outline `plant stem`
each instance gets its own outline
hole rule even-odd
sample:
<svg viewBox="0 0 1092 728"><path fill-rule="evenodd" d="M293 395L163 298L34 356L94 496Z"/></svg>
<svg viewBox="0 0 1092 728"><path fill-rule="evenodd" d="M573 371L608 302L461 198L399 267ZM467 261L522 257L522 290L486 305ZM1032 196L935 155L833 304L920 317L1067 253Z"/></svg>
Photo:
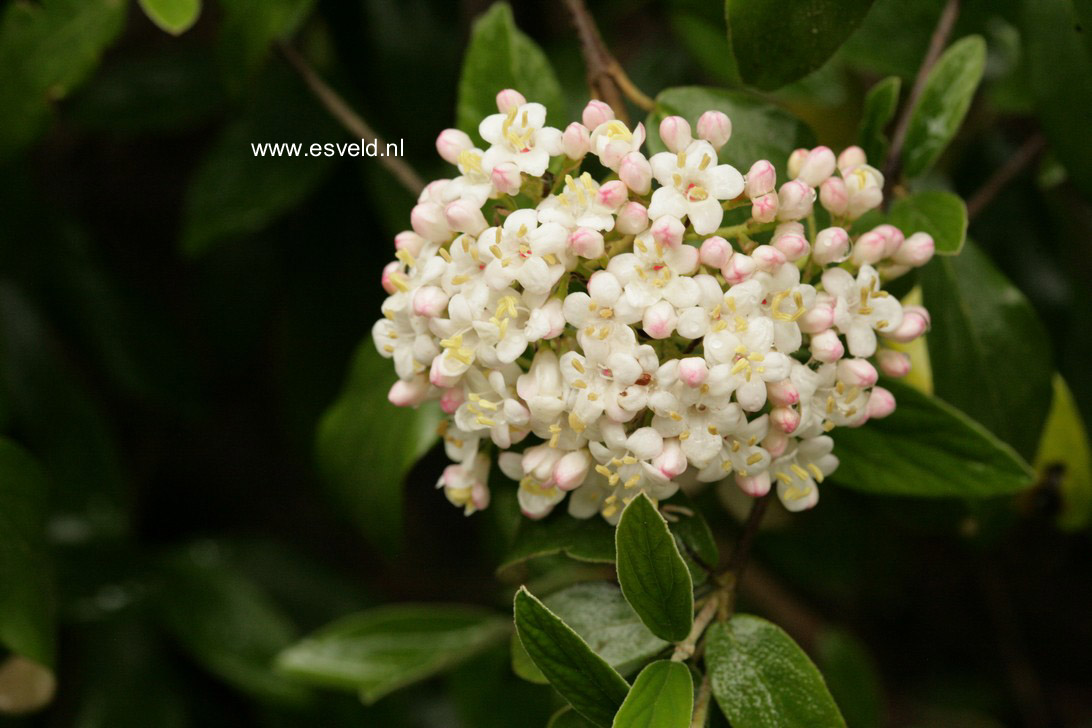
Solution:
<svg viewBox="0 0 1092 728"><path fill-rule="evenodd" d="M752 545L757 535L760 524L768 508L773 492L772 488L768 493L754 500L746 521L744 525L744 530L728 563L726 572L733 574L735 584L739 582L745 569Z"/></svg>
<svg viewBox="0 0 1092 728"><path fill-rule="evenodd" d="M705 728L707 722L711 696L711 687L709 674L707 671L703 676L695 701L694 710L690 728Z"/></svg>
<svg viewBox="0 0 1092 728"><path fill-rule="evenodd" d="M580 40L582 53L585 59L587 82L592 96L603 100L613 109L617 118L628 123L628 114L625 107L623 96L642 109L652 110L654 102L629 79L619 63L610 52L603 41L595 21L583 0L565 0Z"/></svg>
<svg viewBox="0 0 1092 728"><path fill-rule="evenodd" d="M695 618L691 631L683 641L678 643L671 658L672 661L684 661L693 656L698 642L717 613L724 597L723 589L717 589L708 598L706 602Z"/></svg>
<svg viewBox="0 0 1092 728"><path fill-rule="evenodd" d="M991 203L999 192L1037 158L1045 147L1045 138L1039 133L1035 133L1024 142L1017 150L969 199L967 203L967 213L969 219L973 219L986 207Z"/></svg>
<svg viewBox="0 0 1092 728"><path fill-rule="evenodd" d="M302 79L313 94L332 116L349 132L355 137L361 139L373 139L379 148L385 148L385 142L359 114L355 112L341 96L329 86L294 48L286 43L279 43L277 47L279 51ZM377 156L378 161L389 171L403 187L416 197L424 187L424 183L414 170L398 156Z"/></svg>

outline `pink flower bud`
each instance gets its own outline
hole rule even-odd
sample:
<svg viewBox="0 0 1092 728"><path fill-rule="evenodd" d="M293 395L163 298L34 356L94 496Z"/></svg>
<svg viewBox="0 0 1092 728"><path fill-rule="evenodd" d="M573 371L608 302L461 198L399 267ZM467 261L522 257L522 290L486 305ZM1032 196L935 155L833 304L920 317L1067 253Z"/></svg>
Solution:
<svg viewBox="0 0 1092 728"><path fill-rule="evenodd" d="M436 286L429 285L418 288L413 295L413 310L416 315L431 318L445 312L449 297L442 289Z"/></svg>
<svg viewBox="0 0 1092 728"><path fill-rule="evenodd" d="M786 260L791 261L796 261L808 253L810 246L807 240L802 234L794 232L779 234L775 231L775 235L772 240L772 245L783 254Z"/></svg>
<svg viewBox="0 0 1092 728"><path fill-rule="evenodd" d="M647 194L651 188L652 172L650 163L641 152L633 151L623 157L618 168L619 179L630 189L640 195Z"/></svg>
<svg viewBox="0 0 1092 728"><path fill-rule="evenodd" d="M605 251L603 233L587 228L578 228L569 235L568 243L571 250L576 254L582 257L591 259L601 257Z"/></svg>
<svg viewBox="0 0 1092 728"><path fill-rule="evenodd" d="M770 475L768 471L764 471L754 475L743 476L736 473L735 478L737 485L745 494L756 498L764 496L769 492L771 485Z"/></svg>
<svg viewBox="0 0 1092 728"><path fill-rule="evenodd" d="M812 335L809 349L814 357L821 362L828 363L836 362L844 356L845 352L844 346L836 333L833 329L829 329L820 333Z"/></svg>
<svg viewBox="0 0 1092 728"><path fill-rule="evenodd" d="M612 180L603 184L596 193L599 203L612 210L619 208L628 198L629 191L625 183L620 180Z"/></svg>
<svg viewBox="0 0 1092 728"><path fill-rule="evenodd" d="M612 108L607 104L599 100L592 100L587 104L582 113L582 121L584 126L592 131L602 124L615 119L615 115Z"/></svg>
<svg viewBox="0 0 1092 728"><path fill-rule="evenodd" d="M723 237L717 236L711 236L703 241L700 248L699 255L700 262L704 265L719 269L725 265L734 252L730 244Z"/></svg>
<svg viewBox="0 0 1092 728"><path fill-rule="evenodd" d="M535 308L531 311L525 331L528 341L548 340L555 338L561 334L565 326L562 302L557 298L552 298L540 307Z"/></svg>
<svg viewBox="0 0 1092 728"><path fill-rule="evenodd" d="M496 102L499 112L506 114L515 109L527 103L525 97L520 93L513 89L504 89L497 94L496 98Z"/></svg>
<svg viewBox="0 0 1092 728"><path fill-rule="evenodd" d="M840 172L845 175L855 168L862 165L867 164L865 152L858 146L850 146L844 150L838 157L837 162L837 166Z"/></svg>
<svg viewBox="0 0 1092 728"><path fill-rule="evenodd" d="M453 387L459 380L461 376L452 376L444 373L442 365L444 357L441 355L434 358L430 366L429 381L435 386L444 389Z"/></svg>
<svg viewBox="0 0 1092 728"><path fill-rule="evenodd" d="M773 427L769 432L766 438L762 441L762 445L768 452L772 458L777 458L784 454L790 441L789 435Z"/></svg>
<svg viewBox="0 0 1092 728"><path fill-rule="evenodd" d="M881 224L873 229L873 231L883 236L885 240L884 258L891 258L900 248L903 243L905 238L902 232L895 226L888 224Z"/></svg>
<svg viewBox="0 0 1092 728"><path fill-rule="evenodd" d="M460 199L449 204L444 210L444 214L447 224L456 231L473 235L478 235L489 226L479 206L470 200Z"/></svg>
<svg viewBox="0 0 1092 728"><path fill-rule="evenodd" d="M585 126L577 122L572 122L565 128L562 138L562 151L569 158L574 160L581 159L589 152L591 143L590 140L590 130Z"/></svg>
<svg viewBox="0 0 1092 728"><path fill-rule="evenodd" d="M917 232L906 239L893 256L896 263L913 267L919 267L925 265L933 256L935 252L935 244L932 236L924 232Z"/></svg>
<svg viewBox="0 0 1092 728"><path fill-rule="evenodd" d="M804 313L797 321L798 325L803 333L817 334L830 329L834 322L835 314L835 299L828 294L819 293L813 306Z"/></svg>
<svg viewBox="0 0 1092 728"><path fill-rule="evenodd" d="M879 387L874 387L870 394L867 406L868 415L870 419L881 419L888 416L893 413L896 407L896 402L892 393L886 389Z"/></svg>
<svg viewBox="0 0 1092 728"><path fill-rule="evenodd" d="M513 162L508 161L500 163L493 168L491 175L491 181L498 192L508 195L514 195L518 193L522 185L522 177L521 172L517 165Z"/></svg>
<svg viewBox="0 0 1092 728"><path fill-rule="evenodd" d="M729 141L732 131L731 119L724 112L710 110L703 113L699 118L697 124L697 133L698 137L707 141L718 150Z"/></svg>
<svg viewBox="0 0 1092 728"><path fill-rule="evenodd" d="M756 222L763 223L771 222L777 218L779 202L777 194L772 192L756 197L752 200L752 208L751 213L752 217Z"/></svg>
<svg viewBox="0 0 1092 728"><path fill-rule="evenodd" d="M836 161L834 153L829 147L819 146L810 151L800 167L798 177L812 188L817 187L834 173L836 166Z"/></svg>
<svg viewBox="0 0 1092 728"><path fill-rule="evenodd" d="M800 424L801 416L799 412L792 408L786 407L774 407L770 413L770 422L776 428L787 434L792 434Z"/></svg>
<svg viewBox="0 0 1092 728"><path fill-rule="evenodd" d="M426 241L423 237L412 231L403 231L396 235L394 241L395 249L400 251L405 250L415 257L420 254L420 252L423 248Z"/></svg>
<svg viewBox="0 0 1092 728"><path fill-rule="evenodd" d="M856 219L868 211L876 207L882 202L883 196L884 177L880 171L868 165L861 165L856 167L844 178L848 200L846 214L852 219Z"/></svg>
<svg viewBox="0 0 1092 728"><path fill-rule="evenodd" d="M753 251L751 255L758 269L767 272L774 272L786 262L786 256L779 250L775 247L770 245L760 245Z"/></svg>
<svg viewBox="0 0 1092 728"><path fill-rule="evenodd" d="M382 272L381 280L381 284L384 290L389 294L393 294L398 290L393 281L391 276L400 273L401 263L397 261L392 261L385 266Z"/></svg>
<svg viewBox="0 0 1092 728"><path fill-rule="evenodd" d="M674 248L681 244L685 231L685 227L679 219L666 215L656 220L653 224L651 232L654 240L665 247Z"/></svg>
<svg viewBox="0 0 1092 728"><path fill-rule="evenodd" d="M678 367L678 376L686 385L693 388L698 387L705 382L708 375L708 367L705 361L702 357L688 357L680 360Z"/></svg>
<svg viewBox="0 0 1092 728"><path fill-rule="evenodd" d="M878 373L875 368L868 360L861 358L848 358L837 362L837 379L852 387L865 388L873 386L878 379Z"/></svg>
<svg viewBox="0 0 1092 728"><path fill-rule="evenodd" d="M440 400L440 404L441 408L446 414L453 415L458 408L465 400L465 393L463 387L451 387L443 391Z"/></svg>
<svg viewBox="0 0 1092 728"><path fill-rule="evenodd" d="M836 177L831 177L823 181L820 187L819 198L822 206L834 216L841 216L846 213L848 202L848 197L845 183L843 179Z"/></svg>
<svg viewBox="0 0 1092 728"><path fill-rule="evenodd" d="M779 191L778 220L798 220L806 217L811 213L815 197L815 191L802 181L794 180L782 185Z"/></svg>
<svg viewBox="0 0 1092 728"><path fill-rule="evenodd" d="M767 382L767 397L774 406L786 407L794 405L798 403L800 399L799 393L796 387L790 379L786 379L773 382Z"/></svg>
<svg viewBox="0 0 1092 728"><path fill-rule="evenodd" d="M850 240L848 234L842 227L830 227L822 230L817 234L813 254L813 258L818 264L823 265L840 262L846 258L850 245Z"/></svg>
<svg viewBox="0 0 1092 728"><path fill-rule="evenodd" d="M925 308L918 306L904 306L903 311L903 319L901 323L894 331L882 334L887 338L900 343L907 343L916 339L927 331L931 323L929 312Z"/></svg>
<svg viewBox="0 0 1092 728"><path fill-rule="evenodd" d="M677 315L673 306L664 299L646 309L643 318L642 327L649 336L655 339L664 339L670 337L674 330L677 322Z"/></svg>
<svg viewBox="0 0 1092 728"><path fill-rule="evenodd" d="M625 235L635 235L647 229L649 222L647 214L647 208L639 202L631 201L624 204L617 214L615 227L617 231Z"/></svg>
<svg viewBox="0 0 1092 728"><path fill-rule="evenodd" d="M754 274L758 267L756 261L750 256L740 253L735 253L729 260L726 265L721 268L721 272L727 283L734 285L741 283L751 278Z"/></svg>
<svg viewBox="0 0 1092 728"><path fill-rule="evenodd" d="M880 349L876 356L881 370L885 375L896 378L900 378L906 376L911 370L911 359L906 353L890 349Z"/></svg>
<svg viewBox="0 0 1092 728"><path fill-rule="evenodd" d="M439 134L436 141L436 148L440 156L450 164L457 165L460 153L473 148L473 142L465 132L457 129L449 128Z"/></svg>
<svg viewBox="0 0 1092 728"><path fill-rule="evenodd" d="M613 274L607 271L600 270L593 273L589 279L587 286L588 293L592 300L601 305L612 306L622 293L622 287L617 277Z"/></svg>
<svg viewBox="0 0 1092 728"><path fill-rule="evenodd" d="M422 403L428 397L430 385L424 376L418 376L408 381L399 380L394 383L388 392L388 399L392 405L402 407L414 407Z"/></svg>
<svg viewBox="0 0 1092 728"><path fill-rule="evenodd" d="M668 116L662 120L659 127L660 137L667 149L674 153L678 153L685 150L692 140L691 128L687 120L679 116Z"/></svg>
<svg viewBox="0 0 1092 728"><path fill-rule="evenodd" d="M851 260L855 265L873 264L883 259L887 244L886 240L882 234L874 231L869 231L859 236L852 249Z"/></svg>
<svg viewBox="0 0 1092 728"><path fill-rule="evenodd" d="M583 484L590 469L591 463L591 458L587 450L583 449L568 452L559 459L553 470L553 479L559 488L566 491L572 490Z"/></svg>
<svg viewBox="0 0 1092 728"><path fill-rule="evenodd" d="M445 242L451 237L451 229L446 220L443 209L439 204L432 202L424 202L416 205L411 212L411 224L413 231L420 235L427 240L434 242Z"/></svg>
<svg viewBox="0 0 1092 728"><path fill-rule="evenodd" d="M664 478L671 480L679 476L686 470L688 462L679 442L676 438L671 438L664 441L661 453L652 460L652 466L657 469Z"/></svg>
<svg viewBox="0 0 1092 728"><path fill-rule="evenodd" d="M774 191L776 180L776 171L773 165L767 160L762 159L755 162L751 167L746 175L745 192L748 198L753 199Z"/></svg>
<svg viewBox="0 0 1092 728"><path fill-rule="evenodd" d="M808 149L798 148L793 151L788 158L787 167L787 171L789 179L794 179L798 178L802 167L810 152Z"/></svg>

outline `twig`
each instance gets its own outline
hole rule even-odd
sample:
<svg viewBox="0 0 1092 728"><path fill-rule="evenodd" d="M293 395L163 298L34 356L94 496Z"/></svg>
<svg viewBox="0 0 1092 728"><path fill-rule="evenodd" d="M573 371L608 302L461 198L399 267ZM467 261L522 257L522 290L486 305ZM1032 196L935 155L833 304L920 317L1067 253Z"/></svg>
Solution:
<svg viewBox="0 0 1092 728"><path fill-rule="evenodd" d="M705 728L707 721L710 704L711 694L710 676L707 670L701 681L696 699L690 728Z"/></svg>
<svg viewBox="0 0 1092 728"><path fill-rule="evenodd" d="M723 599L723 591L718 589L709 598L694 620L691 631L683 641L678 643L672 656L672 661L683 661L693 656L696 646L709 624L717 613Z"/></svg>
<svg viewBox="0 0 1092 728"><path fill-rule="evenodd" d="M385 142L360 115L355 112L314 70L294 48L286 43L279 43L277 49L299 75L314 95L327 110L346 130L359 139L373 139L379 148L385 148ZM413 196L419 195L425 184L414 170L399 157L384 155L376 158Z"/></svg>
<svg viewBox="0 0 1092 728"><path fill-rule="evenodd" d="M1022 173L1027 166L1034 162L1045 147L1045 138L1039 133L1035 133L1024 142L1016 151L970 198L967 203L967 213L969 219L973 219L994 200L998 193L1014 179Z"/></svg>
<svg viewBox="0 0 1092 728"><path fill-rule="evenodd" d="M885 183L884 198L890 200L890 193L901 170L901 151L906 139L912 112L922 93L929 73L935 64L945 47L959 13L959 0L947 0L931 38L930 44L896 126L884 171Z"/></svg>
<svg viewBox="0 0 1092 728"><path fill-rule="evenodd" d="M640 108L650 111L654 108L654 101L638 89L627 76L621 66L607 48L595 23L583 0L565 0L580 40L586 67L587 82L593 96L601 99L611 106L618 118L628 122L628 116L623 99L623 95Z"/></svg>
<svg viewBox="0 0 1092 728"><path fill-rule="evenodd" d="M750 552L753 543L757 535L760 524L768 508L773 490L754 500L744 526L744 530L727 564L726 571L733 575L737 584L741 580Z"/></svg>

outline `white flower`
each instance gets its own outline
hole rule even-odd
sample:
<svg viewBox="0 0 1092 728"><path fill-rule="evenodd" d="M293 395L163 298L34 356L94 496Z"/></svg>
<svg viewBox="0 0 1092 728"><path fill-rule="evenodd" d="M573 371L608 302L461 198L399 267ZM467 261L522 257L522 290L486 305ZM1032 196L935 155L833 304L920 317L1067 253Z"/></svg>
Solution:
<svg viewBox="0 0 1092 728"><path fill-rule="evenodd" d="M482 285L451 297L448 307L448 319L431 319L430 326L444 350L433 362L434 384L445 386L437 377L458 380L476 361L487 367L498 367L515 361L527 347L527 339L523 331L529 313L517 292L511 289L495 291Z"/></svg>
<svg viewBox="0 0 1092 728"><path fill-rule="evenodd" d="M616 172L622 160L628 153L638 151L645 139L645 130L643 124L638 123L632 132L622 121L611 119L601 123L594 128L591 134L591 150L600 160L603 165Z"/></svg>
<svg viewBox="0 0 1092 728"><path fill-rule="evenodd" d="M587 356L593 360L605 362L613 350L632 350L636 345L636 336L631 324L641 320L642 310L624 298L622 285L616 276L607 271L596 271L588 281L587 292L575 292L568 295L563 303L563 311L566 321L576 329L578 342Z"/></svg>
<svg viewBox="0 0 1092 728"><path fill-rule="evenodd" d="M469 463L453 464L445 468L437 483L437 488L442 488L447 499L453 504L464 509L464 515L469 515L488 506L490 498L487 482L490 465L490 459L483 453L479 453Z"/></svg>
<svg viewBox="0 0 1092 728"><path fill-rule="evenodd" d="M457 427L462 431L470 433L488 431L494 443L503 448L507 448L526 437L529 430L530 412L515 394L514 382L521 370L513 365L501 370L482 371L475 367L469 369L462 380L467 398L456 411L453 418Z"/></svg>
<svg viewBox="0 0 1092 728"><path fill-rule="evenodd" d="M539 221L543 223L557 223L570 230L582 228L598 231L611 231L615 224L614 214L626 199L626 188L620 181L609 182L601 186L586 172L577 179L566 175L564 191L557 195L551 195L541 202L537 209Z"/></svg>
<svg viewBox="0 0 1092 728"><path fill-rule="evenodd" d="M825 435L802 440L792 439L784 454L771 464L770 471L776 479L778 497L788 511L799 511L809 509L817 503L819 495L817 485L838 467L838 458L831 453L834 445L833 439Z"/></svg>
<svg viewBox="0 0 1092 728"><path fill-rule="evenodd" d="M457 158L457 166L461 174L449 182L444 188L441 195L444 201L448 203L461 199L472 201L480 208L492 196L496 193L491 177L491 171L487 171L483 166L483 158L484 154L480 149L472 148L461 151Z"/></svg>
<svg viewBox="0 0 1092 728"><path fill-rule="evenodd" d="M724 436L740 428L747 420L738 404L731 402L734 380L730 365L722 364L708 368L700 357L681 361L673 359L661 366L655 377L656 390L649 398L649 407L655 414L651 424L665 437L677 437L690 464L699 469L708 466L721 450Z"/></svg>
<svg viewBox="0 0 1092 728"><path fill-rule="evenodd" d="M699 253L696 247L685 245L670 248L655 240L651 229L638 235L634 240L634 252L620 254L610 260L607 270L615 276L623 288L626 302L633 308L643 310L663 299L667 300L678 309L696 305L700 295L698 285L690 276L698 266Z"/></svg>
<svg viewBox="0 0 1092 728"><path fill-rule="evenodd" d="M506 219L503 226L487 229L478 237L479 249L486 245L493 259L484 268L484 277L487 284L497 290L504 289L516 282L527 292L545 297L556 284L565 270L566 256L566 230L558 223L545 223L540 226L534 210L525 209L513 212Z"/></svg>
<svg viewBox="0 0 1092 728"><path fill-rule="evenodd" d="M539 103L527 103L510 109L508 113L500 113L487 116L479 126L480 136L492 145L483 156L482 167L490 173L498 165L505 162L513 162L522 172L534 177L539 177L546 171L550 157L561 154L561 130L545 126L546 108Z"/></svg>
<svg viewBox="0 0 1092 728"><path fill-rule="evenodd" d="M560 358L560 368L567 390L565 408L569 413L569 425L578 432L595 423L603 413L614 422L628 422L647 405L648 397L647 385L651 382L652 372L658 365L654 349L646 344L631 351L614 350L604 362L593 362L576 352L568 352Z"/></svg>
<svg viewBox="0 0 1092 728"><path fill-rule="evenodd" d="M735 429L721 432L722 446L711 461L698 474L698 480L702 482L715 482L734 474L738 483L741 479L754 478L766 472L770 463L770 454L760 444L765 438L769 430L769 423L766 414L751 420L741 419Z"/></svg>
<svg viewBox="0 0 1092 728"><path fill-rule="evenodd" d="M727 164L717 164L717 152L709 142L698 140L690 143L685 150L677 154L662 152L652 156L650 162L654 176L662 186L653 193L648 215L654 220L664 215L680 218L687 216L695 231L700 234L710 234L720 226L723 213L720 201L735 198L744 191L744 178L735 168Z"/></svg>
<svg viewBox="0 0 1092 728"><path fill-rule="evenodd" d="M863 265L855 279L848 271L840 268L830 268L822 274L823 288L835 298L834 325L840 333L846 336L849 352L855 357L871 357L876 351L876 332L887 333L895 331L902 322L903 316L900 301L881 288L879 273L869 265Z"/></svg>

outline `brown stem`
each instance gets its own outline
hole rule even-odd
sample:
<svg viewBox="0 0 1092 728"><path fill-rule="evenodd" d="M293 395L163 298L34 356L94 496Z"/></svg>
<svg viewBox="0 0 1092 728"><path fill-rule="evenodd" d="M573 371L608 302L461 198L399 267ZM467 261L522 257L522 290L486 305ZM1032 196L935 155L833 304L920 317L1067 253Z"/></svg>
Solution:
<svg viewBox="0 0 1092 728"><path fill-rule="evenodd" d="M759 529L760 524L767 510L773 493L772 489L767 494L754 500L744 526L743 532L727 564L726 571L731 573L738 584L741 579L749 557L751 548Z"/></svg>
<svg viewBox="0 0 1092 728"><path fill-rule="evenodd" d="M378 148L385 148L385 142L316 72L294 48L286 43L280 43L277 47L281 54L299 75L313 94L333 117L349 132L356 138L374 140ZM401 158L394 156L378 156L378 160L399 182L407 190L416 197L424 187L424 183L414 170Z"/></svg>
<svg viewBox="0 0 1092 728"><path fill-rule="evenodd" d="M959 0L947 0L931 38L930 44L917 75L909 96L906 101L896 126L884 171L885 183L885 199L890 199L890 193L901 170L901 151L904 146L912 113L923 91L929 73L935 64L945 47L959 13Z"/></svg>
<svg viewBox="0 0 1092 728"><path fill-rule="evenodd" d="M703 677L695 700L695 704L690 728L705 728L708 718L708 714L711 698L711 690L710 677L707 671Z"/></svg>
<svg viewBox="0 0 1092 728"><path fill-rule="evenodd" d="M999 192L1036 160L1045 147L1045 138L1039 133L1035 133L1024 142L1017 150L969 199L967 203L967 213L969 219L973 219L992 202Z"/></svg>
<svg viewBox="0 0 1092 728"><path fill-rule="evenodd" d="M683 661L693 656L698 642L701 638L709 624L716 615L723 600L723 590L716 590L709 598L694 620L691 631L683 641L678 643L672 655L672 661Z"/></svg>

